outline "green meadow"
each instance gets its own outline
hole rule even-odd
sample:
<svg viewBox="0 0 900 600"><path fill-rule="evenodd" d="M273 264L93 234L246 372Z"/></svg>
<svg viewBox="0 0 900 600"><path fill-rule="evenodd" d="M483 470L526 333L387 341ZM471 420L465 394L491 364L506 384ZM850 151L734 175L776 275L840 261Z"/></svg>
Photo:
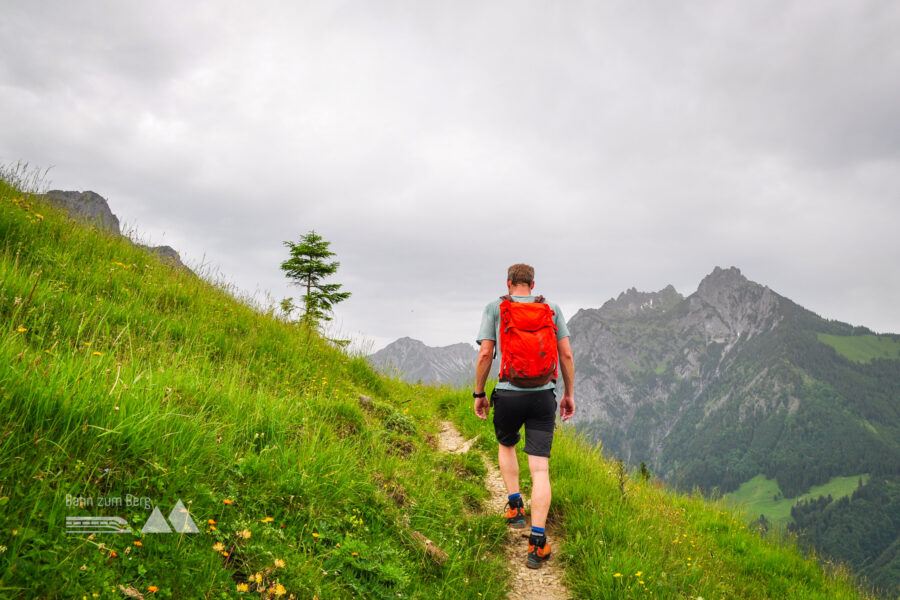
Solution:
<svg viewBox="0 0 900 600"><path fill-rule="evenodd" d="M502 550L506 532L499 515L485 514L482 453L495 459L490 426L473 417L469 390L416 386L376 375L363 359L284 319L276 309L258 308L224 285L172 267L121 238L75 222L37 201L8 170L0 189L0 405L0 596L7 598L283 598L330 600L346 598L505 599L509 575ZM804 555L789 537L761 536L748 528L746 515L727 504L671 491L651 477L644 481L565 428L559 432L551 463L554 498L548 534L565 540L553 560L561 561L574 599L648 598L717 599L734 598L845 599L866 597L847 570ZM142 533L155 505L166 518L180 499L197 525L198 533ZM438 451L434 440L441 419L452 419L466 436L482 436L469 453L449 456ZM107 516L125 520L128 533L67 533L67 519Z"/></svg>
<svg viewBox="0 0 900 600"><path fill-rule="evenodd" d="M875 359L900 359L900 337L893 335L877 335L871 334L847 336L834 335L819 333L818 340L834 348L839 354L852 361L862 363L870 362Z"/></svg>
<svg viewBox="0 0 900 600"><path fill-rule="evenodd" d="M812 487L809 492L794 498L784 498L776 480L767 478L763 475L759 475L741 485L738 490L726 495L727 500L744 508L753 518L763 514L768 522L777 526L785 526L792 521L791 514L791 507L801 500L808 500L831 495L835 500L852 494L858 487L860 479L865 483L870 479L867 473L859 476L836 477L822 485Z"/></svg>

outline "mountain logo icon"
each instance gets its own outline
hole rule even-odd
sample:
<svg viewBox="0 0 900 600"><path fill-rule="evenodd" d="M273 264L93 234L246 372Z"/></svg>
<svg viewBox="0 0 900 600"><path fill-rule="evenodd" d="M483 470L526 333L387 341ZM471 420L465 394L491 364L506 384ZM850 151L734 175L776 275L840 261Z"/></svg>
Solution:
<svg viewBox="0 0 900 600"><path fill-rule="evenodd" d="M168 522L163 516L158 506L154 508L149 518L141 530L142 533L199 533L199 530L180 498L168 516Z"/></svg>

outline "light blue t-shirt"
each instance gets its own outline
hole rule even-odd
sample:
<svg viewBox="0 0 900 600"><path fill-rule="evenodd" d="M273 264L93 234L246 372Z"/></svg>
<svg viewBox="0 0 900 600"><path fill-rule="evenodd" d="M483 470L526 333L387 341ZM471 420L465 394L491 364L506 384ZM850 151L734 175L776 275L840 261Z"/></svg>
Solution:
<svg viewBox="0 0 900 600"><path fill-rule="evenodd" d="M480 346L483 340L490 340L495 341L497 350L497 357L501 361L497 364L502 364L502 350L499 346L499 339L500 305L502 300L498 299L486 305L484 310L476 344ZM553 321L557 328L557 341L570 336L569 332L561 311L558 305L551 302L547 302L553 313ZM523 388L515 386L508 382L500 382L496 385L497 389L524 391L532 391L556 388L554 382L533 388ZM536 296L514 296L510 298L515 302L533 302Z"/></svg>

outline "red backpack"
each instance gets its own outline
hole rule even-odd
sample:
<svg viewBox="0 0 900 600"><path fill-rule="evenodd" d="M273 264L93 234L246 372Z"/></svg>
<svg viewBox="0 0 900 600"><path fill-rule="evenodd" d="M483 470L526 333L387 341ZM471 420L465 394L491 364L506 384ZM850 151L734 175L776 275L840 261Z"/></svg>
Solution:
<svg viewBox="0 0 900 600"><path fill-rule="evenodd" d="M557 328L553 320L554 313L542 296L537 297L534 302L514 302L509 295L501 296L500 313L499 343L501 355L500 382L508 382L518 387L538 387L556 380L558 363Z"/></svg>

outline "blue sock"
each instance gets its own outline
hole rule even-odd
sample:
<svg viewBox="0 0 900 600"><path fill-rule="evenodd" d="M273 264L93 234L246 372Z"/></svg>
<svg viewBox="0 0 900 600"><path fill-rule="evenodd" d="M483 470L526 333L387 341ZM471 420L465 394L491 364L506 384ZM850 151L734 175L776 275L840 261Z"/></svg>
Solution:
<svg viewBox="0 0 900 600"><path fill-rule="evenodd" d="M532 526L531 529L531 534L535 536L542 537L545 535L545 528L541 527Z"/></svg>
<svg viewBox="0 0 900 600"><path fill-rule="evenodd" d="M515 500L520 498L521 494L519 493L513 493L515 494L510 494L509 493L508 498L510 501Z"/></svg>

